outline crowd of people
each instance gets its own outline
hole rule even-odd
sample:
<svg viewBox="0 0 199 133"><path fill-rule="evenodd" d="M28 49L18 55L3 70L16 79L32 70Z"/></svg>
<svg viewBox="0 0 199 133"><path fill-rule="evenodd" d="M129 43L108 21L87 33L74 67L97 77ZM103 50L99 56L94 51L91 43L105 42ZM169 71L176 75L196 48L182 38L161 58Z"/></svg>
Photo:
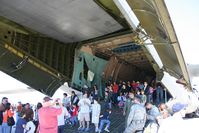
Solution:
<svg viewBox="0 0 199 133"><path fill-rule="evenodd" d="M0 133L11 133L13 125L17 127L15 131L17 133L21 133L25 132L30 133L34 133L35 129L35 125L33 120L34 112L29 103L24 104L22 108L22 105L20 101L19 104L17 107L10 105L12 104L8 102L8 98L7 97L3 97L0 106ZM14 117L14 116L16 116L15 120Z"/></svg>
<svg viewBox="0 0 199 133"><path fill-rule="evenodd" d="M29 103L23 104L20 101L16 107L12 107L10 103L8 102L8 98L4 97L2 98L2 102L0 106L0 133L11 133L11 129L15 128L15 133L64 133L65 125L77 127L77 131L82 131L86 132L90 131L90 126L92 122L95 127L95 132L100 133L105 131L107 132L111 132L110 129L111 121L110 116L113 110L117 108L119 109L123 116L125 116L125 126L124 133L165 133L164 131L167 126L163 121L165 119L172 116L178 116L185 117L181 114L185 114L182 110L186 107L180 103L175 104L172 109L172 114L171 114L164 103L163 94L163 88L159 82L154 86L150 85L146 82L141 83L133 81L132 83L128 82L120 82L118 85L115 81L114 83L109 82L104 90L104 97L100 97L98 88L95 84L92 89L88 89L84 91L81 97L76 95L74 91L71 92L70 96L66 93L63 94L63 99L57 99L53 101L50 97L44 97L43 102L39 103L35 106L31 106ZM13 122L14 113L15 113L16 118Z"/></svg>

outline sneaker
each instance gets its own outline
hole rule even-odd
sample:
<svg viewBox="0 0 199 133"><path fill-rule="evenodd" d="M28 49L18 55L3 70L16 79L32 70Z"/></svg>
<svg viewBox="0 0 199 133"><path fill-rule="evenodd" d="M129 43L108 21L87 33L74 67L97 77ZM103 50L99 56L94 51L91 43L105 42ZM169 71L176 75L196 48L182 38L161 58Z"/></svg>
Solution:
<svg viewBox="0 0 199 133"><path fill-rule="evenodd" d="M98 133L99 129L95 129L95 132Z"/></svg>
<svg viewBox="0 0 199 133"><path fill-rule="evenodd" d="M107 128L103 129L107 132L110 132Z"/></svg>

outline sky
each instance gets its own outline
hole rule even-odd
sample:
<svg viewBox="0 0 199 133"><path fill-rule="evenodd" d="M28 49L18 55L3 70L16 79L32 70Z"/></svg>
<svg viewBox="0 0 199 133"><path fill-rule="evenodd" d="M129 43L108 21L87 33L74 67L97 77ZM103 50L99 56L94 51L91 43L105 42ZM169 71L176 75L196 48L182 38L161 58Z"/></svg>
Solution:
<svg viewBox="0 0 199 133"><path fill-rule="evenodd" d="M165 0L165 2L169 11L171 19L173 23L178 39L180 43L181 49L183 53L185 60L186 63L189 64L199 64L199 58L198 60L199 54L199 50L198 52L199 46L198 41L199 35L198 37L199 27L199 1L197 0Z"/></svg>
<svg viewBox="0 0 199 133"><path fill-rule="evenodd" d="M199 1L197 0L165 0L171 19L179 41L180 45L185 61L186 64L199 64L199 58L198 60L199 54L199 46L198 41L199 35L198 37L199 27L199 14L198 16L199 10ZM191 84L196 85L199 87L199 77L194 77Z"/></svg>
<svg viewBox="0 0 199 133"><path fill-rule="evenodd" d="M15 104L20 101L23 103L27 103L28 102L34 104L36 104L38 101L42 102L42 100L45 95L36 91L30 92L27 89L28 86L25 84L19 81L4 73L0 71L0 99L5 96L9 98L9 102ZM24 91L24 93L19 93L16 91L20 91L20 92ZM11 94L6 94L9 92L14 92Z"/></svg>
<svg viewBox="0 0 199 133"><path fill-rule="evenodd" d="M168 9L170 14L171 19L173 23L178 39L180 43L181 48L186 64L199 64L199 58L198 60L199 54L198 34L199 30L199 14L198 16L199 10L199 1L197 0L165 0ZM1 82L0 89L0 98L7 95L2 93L8 90L27 89L27 85L26 85L7 75L1 72L0 73L0 84ZM27 101L27 97L35 96L36 95L38 96L37 101L41 101L44 96L44 95L40 93L35 91L36 92L24 93L20 95L21 96L12 94L9 95L10 99L18 99L14 102L21 100ZM197 77L193 79L194 84L198 84L199 87L199 77ZM31 100L27 102L32 102ZM23 96L26 95L26 97Z"/></svg>

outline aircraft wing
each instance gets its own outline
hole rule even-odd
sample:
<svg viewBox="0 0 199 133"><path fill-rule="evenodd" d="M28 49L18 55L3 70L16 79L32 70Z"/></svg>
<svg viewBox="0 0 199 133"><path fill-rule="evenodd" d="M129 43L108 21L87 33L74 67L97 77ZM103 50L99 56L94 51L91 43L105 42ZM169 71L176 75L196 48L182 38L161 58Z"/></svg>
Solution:
<svg viewBox="0 0 199 133"><path fill-rule="evenodd" d="M128 2L134 12L138 18L142 27L143 27L147 34L149 34L153 45L158 53L159 56L163 64L163 70L167 72L178 79L182 77L186 80L186 82L190 85L189 77L185 62L183 56L174 28L166 6L164 2L164 0L155 0L151 1L139 0L128 0Z"/></svg>

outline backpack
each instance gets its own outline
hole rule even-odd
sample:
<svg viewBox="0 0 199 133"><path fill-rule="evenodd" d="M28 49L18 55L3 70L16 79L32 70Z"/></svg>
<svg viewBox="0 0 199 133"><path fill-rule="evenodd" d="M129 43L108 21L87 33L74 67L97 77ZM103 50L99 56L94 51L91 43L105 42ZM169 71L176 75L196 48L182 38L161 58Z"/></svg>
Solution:
<svg viewBox="0 0 199 133"><path fill-rule="evenodd" d="M8 126L12 126L15 125L15 121L13 117L9 117L8 116L7 121Z"/></svg>
<svg viewBox="0 0 199 133"><path fill-rule="evenodd" d="M7 118L7 122L8 126L12 126L15 125L15 121L13 117L9 117L8 112L7 110L7 116L8 114Z"/></svg>

